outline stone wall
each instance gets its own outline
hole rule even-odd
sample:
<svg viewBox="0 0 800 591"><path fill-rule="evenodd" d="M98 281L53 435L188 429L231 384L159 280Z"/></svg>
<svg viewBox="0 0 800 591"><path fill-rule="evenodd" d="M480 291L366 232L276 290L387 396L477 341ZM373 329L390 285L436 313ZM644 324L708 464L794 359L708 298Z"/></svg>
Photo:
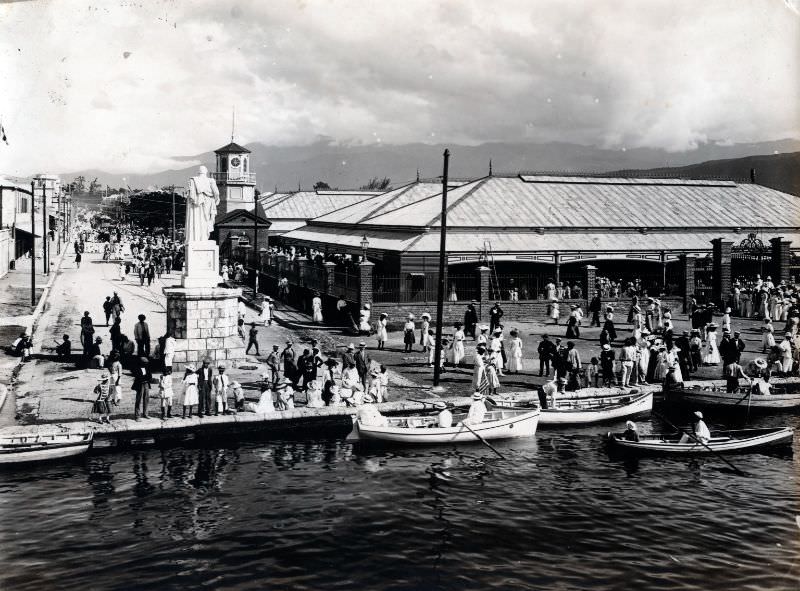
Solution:
<svg viewBox="0 0 800 591"><path fill-rule="evenodd" d="M164 292L167 297L167 327L172 330L176 341L176 351L173 367L175 371L184 369L187 363L197 363L208 357L216 364L222 362L234 362L244 360L245 342L237 335L238 304L241 289L215 288L175 288L164 288Z"/></svg>

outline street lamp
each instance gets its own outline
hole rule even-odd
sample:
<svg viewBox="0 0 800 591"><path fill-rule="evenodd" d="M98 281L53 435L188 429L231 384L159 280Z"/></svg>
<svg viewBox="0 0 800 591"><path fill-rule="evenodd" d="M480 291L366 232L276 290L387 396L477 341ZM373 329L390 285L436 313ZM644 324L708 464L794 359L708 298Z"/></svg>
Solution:
<svg viewBox="0 0 800 591"><path fill-rule="evenodd" d="M360 243L362 250L362 262L366 262L367 260L367 251L369 246L369 242L366 236L364 234Z"/></svg>

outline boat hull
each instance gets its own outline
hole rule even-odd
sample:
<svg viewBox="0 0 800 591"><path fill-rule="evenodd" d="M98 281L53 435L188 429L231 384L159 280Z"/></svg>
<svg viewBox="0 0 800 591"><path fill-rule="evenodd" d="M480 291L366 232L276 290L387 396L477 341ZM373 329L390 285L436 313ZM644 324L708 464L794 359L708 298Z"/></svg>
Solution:
<svg viewBox="0 0 800 591"><path fill-rule="evenodd" d="M48 435L35 434L29 435L23 435L0 439L0 465L7 464L15 464L47 461L78 456L87 452L93 441L93 433L59 433Z"/></svg>
<svg viewBox="0 0 800 591"><path fill-rule="evenodd" d="M705 446L697 442L679 443L672 433L669 440L659 435L642 436L638 442L623 440L619 434L608 433L608 441L615 448L622 451L644 454L691 455L712 455L716 453L743 453L762 450L767 448L787 446L792 443L794 432L792 428L785 427L772 429L746 429L735 431L724 431L712 433L712 438Z"/></svg>
<svg viewBox="0 0 800 591"><path fill-rule="evenodd" d="M715 407L729 409L739 409L746 410L749 405L750 410L785 410L800 408L800 392L794 393L778 393L766 395L739 393L730 393L720 390L683 389L681 390L668 391L664 393L665 399L668 403L704 407Z"/></svg>
<svg viewBox="0 0 800 591"><path fill-rule="evenodd" d="M539 421L539 427L588 425L606 422L648 414L652 411L653 403L653 392L635 394L611 396L583 397L558 399L556 408L542 409ZM524 406L516 406L513 400L496 399L498 406L506 406L510 408L527 408Z"/></svg>
<svg viewBox="0 0 800 591"><path fill-rule="evenodd" d="M493 412L508 415L494 420L489 420L470 426L474 433L461 422L447 428L421 426L417 427L387 426L367 426L356 420L356 427L360 439L405 444L444 444L474 442L478 441L475 432L486 440L492 440L531 437L535 434L540 415L539 409L524 411L503 410ZM403 418L394 418L393 424L402 422ZM414 417L408 417L413 421L418 419Z"/></svg>

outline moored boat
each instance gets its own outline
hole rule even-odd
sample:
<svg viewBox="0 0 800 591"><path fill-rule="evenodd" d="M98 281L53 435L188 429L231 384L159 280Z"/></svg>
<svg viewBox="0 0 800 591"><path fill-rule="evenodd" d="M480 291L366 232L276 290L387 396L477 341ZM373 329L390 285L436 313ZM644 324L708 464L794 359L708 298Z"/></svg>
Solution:
<svg viewBox="0 0 800 591"><path fill-rule="evenodd" d="M772 394L759 394L748 391L744 392L728 393L724 387L713 386L708 388L697 387L668 390L663 393L666 403L689 405L695 407L718 407L731 409L736 408L755 410L786 410L800 407L800 389L792 388L778 384L771 384Z"/></svg>
<svg viewBox="0 0 800 591"><path fill-rule="evenodd" d="M466 413L453 414L453 425L449 427L439 427L437 416L418 416L386 417L383 425L367 425L360 419L355 420L355 429L360 439L411 444L433 444L475 442L479 440L476 433L486 440L493 440L534 436L541 411L537 409L498 409L487 412L482 422L465 426L462 421L468 417Z"/></svg>
<svg viewBox="0 0 800 591"><path fill-rule="evenodd" d="M698 455L732 452L741 453L760 450L764 448L786 446L792 443L794 431L791 427L780 427L776 428L747 429L711 432L711 439L704 445L697 441L691 439L687 442L681 443L681 433L640 435L638 441L625 440L620 433L608 433L607 440L614 447L620 450L639 453L655 454Z"/></svg>
<svg viewBox="0 0 800 591"><path fill-rule="evenodd" d="M24 433L0 437L0 464L9 464L44 461L80 455L86 452L92 444L94 432L88 431L76 432L66 431L47 433Z"/></svg>
<svg viewBox="0 0 800 591"><path fill-rule="evenodd" d="M557 396L552 407L542 409L539 421L539 426L568 425L587 425L647 414L652 410L653 402L653 396L651 392L593 396ZM493 398L492 400L498 407L525 408L513 399Z"/></svg>

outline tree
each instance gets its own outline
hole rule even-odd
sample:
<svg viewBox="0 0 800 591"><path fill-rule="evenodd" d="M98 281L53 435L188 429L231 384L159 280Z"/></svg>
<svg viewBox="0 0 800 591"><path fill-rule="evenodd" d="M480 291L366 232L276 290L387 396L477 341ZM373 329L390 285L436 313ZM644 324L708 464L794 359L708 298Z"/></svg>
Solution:
<svg viewBox="0 0 800 591"><path fill-rule="evenodd" d="M78 176L73 180L74 189L72 189L76 192L82 193L86 191L86 178L83 176Z"/></svg>
<svg viewBox="0 0 800 591"><path fill-rule="evenodd" d="M382 191L385 190L389 187L391 180L385 176L382 180L377 177L373 177L367 184L360 187L359 190L374 191L378 190Z"/></svg>
<svg viewBox="0 0 800 591"><path fill-rule="evenodd" d="M331 188L326 182L322 181L317 181L313 186L314 191L323 190L330 190Z"/></svg>
<svg viewBox="0 0 800 591"><path fill-rule="evenodd" d="M100 192L101 185L98 181L98 177L95 177L90 183L88 192L91 194L95 194Z"/></svg>

